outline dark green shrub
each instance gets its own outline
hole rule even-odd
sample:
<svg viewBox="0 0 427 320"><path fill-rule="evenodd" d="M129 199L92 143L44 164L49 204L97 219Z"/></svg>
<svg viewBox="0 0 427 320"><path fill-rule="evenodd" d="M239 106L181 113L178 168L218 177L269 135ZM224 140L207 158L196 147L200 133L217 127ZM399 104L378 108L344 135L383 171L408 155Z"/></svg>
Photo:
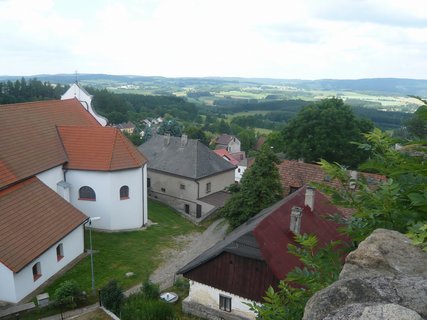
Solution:
<svg viewBox="0 0 427 320"><path fill-rule="evenodd" d="M111 280L107 285L102 288L100 292L100 297L102 305L109 310L119 316L124 297L122 290L119 286L117 280Z"/></svg>
<svg viewBox="0 0 427 320"><path fill-rule="evenodd" d="M149 281L144 282L141 288L141 291L145 299L159 299L160 293L159 285L155 284L148 280Z"/></svg>
<svg viewBox="0 0 427 320"><path fill-rule="evenodd" d="M172 305L158 299L158 297L155 299L147 299L143 292L129 296L126 300L122 307L121 312L121 320L171 320L175 319L174 312Z"/></svg>
<svg viewBox="0 0 427 320"><path fill-rule="evenodd" d="M80 303L84 301L86 297L83 294L81 289L77 283L73 280L67 280L60 284L60 286L55 290L54 294L54 298L55 304L61 308L74 308Z"/></svg>

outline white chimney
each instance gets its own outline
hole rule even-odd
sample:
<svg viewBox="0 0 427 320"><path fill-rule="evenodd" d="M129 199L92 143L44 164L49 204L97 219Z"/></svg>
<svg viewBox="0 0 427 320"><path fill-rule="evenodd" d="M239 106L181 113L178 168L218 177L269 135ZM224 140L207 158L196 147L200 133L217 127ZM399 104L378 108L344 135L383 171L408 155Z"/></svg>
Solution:
<svg viewBox="0 0 427 320"><path fill-rule="evenodd" d="M356 185L356 182L358 178L358 172L354 170L351 170L350 173L350 180L349 185L350 189L355 189Z"/></svg>
<svg viewBox="0 0 427 320"><path fill-rule="evenodd" d="M170 134L168 133L166 133L164 137L164 145L167 146L169 145L170 141Z"/></svg>
<svg viewBox="0 0 427 320"><path fill-rule="evenodd" d="M187 135L185 134L184 133L181 137L181 147L185 147L183 146L187 145L188 139Z"/></svg>
<svg viewBox="0 0 427 320"><path fill-rule="evenodd" d="M291 231L295 234L300 234L301 225L302 213L302 209L299 207L295 207L295 206L291 208L290 223L290 231Z"/></svg>
<svg viewBox="0 0 427 320"><path fill-rule="evenodd" d="M305 193L305 200L304 202L305 206L311 207L310 208L312 212L314 209L315 191L315 189L311 187L307 187Z"/></svg>

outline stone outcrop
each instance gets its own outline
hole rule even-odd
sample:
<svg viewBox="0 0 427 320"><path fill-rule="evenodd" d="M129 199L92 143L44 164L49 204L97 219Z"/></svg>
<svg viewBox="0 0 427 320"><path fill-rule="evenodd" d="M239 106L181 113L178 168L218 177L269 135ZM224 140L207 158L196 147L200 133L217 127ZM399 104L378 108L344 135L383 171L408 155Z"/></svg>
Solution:
<svg viewBox="0 0 427 320"><path fill-rule="evenodd" d="M305 308L304 320L399 320L418 320L427 319L427 253L412 245L407 237L397 232L383 229L377 229L368 238L359 245L358 249L349 254L338 281L318 292L309 300Z"/></svg>

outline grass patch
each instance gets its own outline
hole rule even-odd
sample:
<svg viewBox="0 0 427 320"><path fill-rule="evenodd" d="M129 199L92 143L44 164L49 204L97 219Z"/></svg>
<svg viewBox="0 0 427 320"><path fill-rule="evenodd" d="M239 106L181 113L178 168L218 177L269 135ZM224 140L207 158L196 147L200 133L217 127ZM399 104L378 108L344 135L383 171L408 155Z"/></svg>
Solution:
<svg viewBox="0 0 427 320"><path fill-rule="evenodd" d="M145 230L126 232L117 232L109 233L92 231L92 236L94 253L94 263L95 285L97 289L106 285L109 280L116 279L123 289L127 289L148 279L149 275L162 263L159 253L164 249L174 247L173 237L203 230L203 228L196 226L176 213L172 209L150 199L148 205L149 213L149 219L157 224L153 225ZM88 256L54 282L45 290L52 296L55 290L63 281L72 279L78 283L82 289L91 294L91 280L90 257ZM89 248L89 235L86 229L85 248ZM135 276L128 278L124 277L126 272L134 272Z"/></svg>

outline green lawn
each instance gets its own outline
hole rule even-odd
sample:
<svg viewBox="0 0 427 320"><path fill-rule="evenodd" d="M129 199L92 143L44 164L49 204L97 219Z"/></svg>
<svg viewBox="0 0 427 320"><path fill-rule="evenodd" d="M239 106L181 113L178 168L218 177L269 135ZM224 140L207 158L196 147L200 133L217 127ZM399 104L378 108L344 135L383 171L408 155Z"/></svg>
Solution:
<svg viewBox="0 0 427 320"><path fill-rule="evenodd" d="M161 262L160 252L167 247L174 247L173 238L176 236L203 230L201 227L197 227L166 206L157 202L149 200L148 206L149 214L149 219L157 224L152 226L145 230L126 232L116 232L112 233L92 231L94 255L94 264L95 284L96 288L101 288L111 279L117 280L125 290L148 279L149 275L156 269ZM51 296L59 284L66 280L72 279L78 282L82 289L89 293L91 289L90 257L88 256L45 289ZM89 234L86 229L85 248L89 248ZM128 278L124 277L126 272L134 272L135 276Z"/></svg>

